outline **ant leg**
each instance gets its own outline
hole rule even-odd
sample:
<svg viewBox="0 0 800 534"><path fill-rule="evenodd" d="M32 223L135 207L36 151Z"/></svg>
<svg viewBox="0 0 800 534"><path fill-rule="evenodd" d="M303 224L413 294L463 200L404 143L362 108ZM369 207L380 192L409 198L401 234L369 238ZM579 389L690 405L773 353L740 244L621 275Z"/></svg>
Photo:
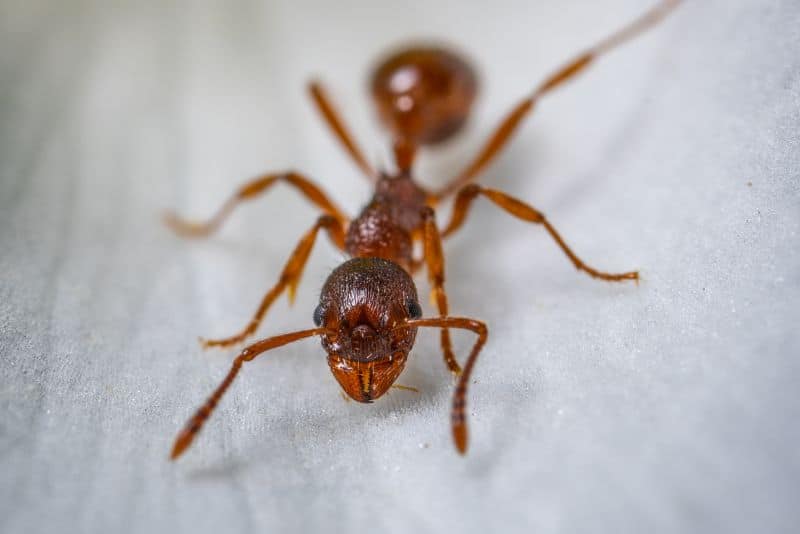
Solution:
<svg viewBox="0 0 800 534"><path fill-rule="evenodd" d="M477 334L478 338L475 343L460 376L454 392L451 414L451 421L452 433L455 445L460 454L466 454L468 442L468 434L465 409L467 391L470 377L480 351L487 339L488 333L486 325L482 322L474 319L453 317L440 317L409 320L396 328L415 327L457 328L469 330Z"/></svg>
<svg viewBox="0 0 800 534"><path fill-rule="evenodd" d="M187 237L205 237L217 230L219 226L239 203L253 198L269 189L278 181L283 181L294 187L309 200L327 214L344 223L348 218L331 202L322 190L305 177L295 172L286 173L266 174L251 181L242 186L232 197L228 199L213 217L206 222L198 223L185 221L169 211L164 217L166 224L178 234Z"/></svg>
<svg viewBox="0 0 800 534"><path fill-rule="evenodd" d="M326 332L326 328L315 328L272 337L257 342L243 349L234 361L230 370L222 382L203 405L199 408L186 424L175 440L170 456L172 460L180 456L191 443L217 405L219 401L237 375L243 363L252 360L264 352L293 342L298 340L316 335L320 335Z"/></svg>
<svg viewBox="0 0 800 534"><path fill-rule="evenodd" d="M301 278L303 271L315 242L319 229L325 229L333 243L340 249L344 249L345 230L340 221L329 215L322 215L314 225L301 239L285 265L278 281L265 295L253 317L246 327L239 333L228 338L212 340L200 340L204 348L215 346L220 347L225 347L233 345L242 341L255 332L272 303L288 288L289 302L293 302L297 286Z"/></svg>
<svg viewBox="0 0 800 534"><path fill-rule="evenodd" d="M352 159L362 171L372 182L376 182L376 174L364 156L327 95L321 83L317 81L312 81L308 87L311 96L318 110L326 122Z"/></svg>
<svg viewBox="0 0 800 534"><path fill-rule="evenodd" d="M431 300L436 303L440 316L448 316L448 301L444 286L445 279L444 258L439 230L436 225L435 214L432 208L427 207L423 209L424 247L424 257L427 267L428 277L431 288ZM454 356L449 331L444 327L441 331L441 345L445 362L451 372L456 375L461 374L461 369Z"/></svg>
<svg viewBox="0 0 800 534"><path fill-rule="evenodd" d="M595 278L610 281L635 280L639 279L638 271L634 271L616 274L601 272L587 265L570 249L556 230L549 222L541 212L517 199L499 191L487 188L474 184L470 184L465 187L457 194L450 222L442 233L444 237L449 236L462 226L472 202L479 194L485 196L495 204L510 214L522 220L543 225L551 236L577 269L585 272Z"/></svg>
<svg viewBox="0 0 800 534"><path fill-rule="evenodd" d="M619 45L631 39L661 20L675 7L679 4L681 0L663 0L642 16L573 59L561 67L543 81L532 94L519 103L504 119L481 149L475 159L442 189L435 195L437 199L441 199L455 192L478 176L482 171L504 147L521 122L535 106L540 97L560 86L580 73L595 60Z"/></svg>
<svg viewBox="0 0 800 534"><path fill-rule="evenodd" d="M417 394L420 392L418 388L415 387L396 384L392 384L391 388L417 393Z"/></svg>

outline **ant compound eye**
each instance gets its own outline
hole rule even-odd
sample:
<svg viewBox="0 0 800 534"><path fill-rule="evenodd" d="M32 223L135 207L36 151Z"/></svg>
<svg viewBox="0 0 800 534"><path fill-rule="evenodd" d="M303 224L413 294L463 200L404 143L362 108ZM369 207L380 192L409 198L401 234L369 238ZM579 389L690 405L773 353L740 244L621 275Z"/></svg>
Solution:
<svg viewBox="0 0 800 534"><path fill-rule="evenodd" d="M323 309L322 304L319 304L314 311L313 316L313 321L316 326L319 327L322 325L323 317L324 310Z"/></svg>
<svg viewBox="0 0 800 534"><path fill-rule="evenodd" d="M419 304L414 300L409 299L407 303L407 310L410 318L414 319L418 319L422 317L422 310Z"/></svg>

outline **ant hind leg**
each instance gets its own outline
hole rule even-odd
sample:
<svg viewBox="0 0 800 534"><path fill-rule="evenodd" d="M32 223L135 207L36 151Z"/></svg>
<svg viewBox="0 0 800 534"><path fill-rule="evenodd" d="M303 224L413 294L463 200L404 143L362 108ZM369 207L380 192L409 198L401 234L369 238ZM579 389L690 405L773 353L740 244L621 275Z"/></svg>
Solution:
<svg viewBox="0 0 800 534"><path fill-rule="evenodd" d="M353 161L361 170L370 181L376 182L376 173L364 156L363 153L356 143L352 135L329 98L321 83L317 81L313 81L308 86L309 92L319 112L334 134Z"/></svg>
<svg viewBox="0 0 800 534"><path fill-rule="evenodd" d="M635 20L564 64L542 81L534 91L514 107L495 129L473 160L440 191L434 195L436 200L442 200L476 178L503 149L520 124L535 107L541 97L561 86L581 73L597 59L621 44L635 37L645 30L660 22L667 14L679 4L681 0L661 0L658 4Z"/></svg>

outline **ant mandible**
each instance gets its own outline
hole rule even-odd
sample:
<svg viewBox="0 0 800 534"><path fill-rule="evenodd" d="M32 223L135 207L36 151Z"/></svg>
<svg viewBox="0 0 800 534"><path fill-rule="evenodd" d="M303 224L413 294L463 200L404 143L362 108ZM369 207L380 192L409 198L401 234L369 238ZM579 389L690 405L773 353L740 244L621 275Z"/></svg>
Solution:
<svg viewBox="0 0 800 534"><path fill-rule="evenodd" d="M452 433L456 449L463 455L467 450L466 395L471 373L488 334L485 323L475 319L449 316L442 242L462 226L474 199L481 195L520 220L542 225L578 270L598 279L610 281L638 280L638 271L616 274L601 272L584 263L566 244L557 231L537 209L500 191L471 183L502 149L516 129L543 96L573 78L601 56L661 20L681 0L663 0L650 11L562 66L546 79L505 117L473 160L438 192L428 192L413 180L412 168L418 148L447 140L464 126L477 90L477 79L471 67L459 56L442 48L415 47L399 51L380 64L371 77L371 89L380 119L392 134L396 172L378 174L365 158L319 82L311 82L309 90L316 107L352 159L375 186L373 198L351 222L312 181L295 172L267 174L243 185L207 223L190 223L168 214L167 223L180 235L199 238L213 233L237 204L265 192L279 181L293 186L323 213L300 241L285 266L276 285L267 292L249 324L239 333L228 338L202 341L205 347L227 347L241 342L254 333L273 302L286 290L291 302L320 229L326 231L333 244L351 257L329 275L312 318L316 327L264 339L247 346L237 355L227 376L176 437L170 458L175 459L187 449L245 363L270 350L307 337L320 336L332 373L346 393L355 400L368 403L382 396L402 373L419 327L439 328L445 364L458 377L451 409ZM439 317L423 318L412 275L424 264ZM462 370L453 353L448 329L466 329L478 335ZM439 231L433 207L454 193L453 215L444 230ZM414 243L422 241L423 258L414 258Z"/></svg>

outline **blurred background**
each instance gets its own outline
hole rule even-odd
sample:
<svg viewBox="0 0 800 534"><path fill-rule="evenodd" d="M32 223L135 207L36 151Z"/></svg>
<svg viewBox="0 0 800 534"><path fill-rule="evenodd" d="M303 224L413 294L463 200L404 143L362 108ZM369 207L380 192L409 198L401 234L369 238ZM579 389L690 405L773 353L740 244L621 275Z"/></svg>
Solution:
<svg viewBox="0 0 800 534"><path fill-rule="evenodd" d="M316 212L293 191L280 187L237 211L219 233L206 241L178 240L159 221L165 208L195 219L207 216L243 181L262 172L296 169L312 177L351 215L370 197L369 186L317 118L304 89L311 76L322 78L372 161L386 162L387 138L376 122L365 82L377 59L396 46L422 39L450 44L470 58L481 76L481 96L465 134L421 159L418 172L424 184L443 184L475 151L504 113L559 64L645 11L654 1L343 2L27 2L3 0L0 8L0 532L220 532L304 531L467 532L791 532L798 522L799 438L800 186L800 5L792 1L687 1L663 24L599 61L575 82L547 97L480 181L536 205L588 263L610 272L641 268L642 283L611 285L578 274L541 229L518 222L484 202L445 248L452 312L485 320L491 329L470 395L471 450L464 459L454 453L448 425L452 380L441 361L436 333L421 332L401 384L420 388L420 394L397 390L370 406L343 401L316 340L288 346L248 364L191 450L176 464L166 460L175 433L225 374L235 350L201 351L196 338L225 336L243 327ZM270 310L259 337L308 327L325 276L344 259L322 238L313 254L293 308L283 298ZM457 352L464 356L473 338L458 335Z"/></svg>

